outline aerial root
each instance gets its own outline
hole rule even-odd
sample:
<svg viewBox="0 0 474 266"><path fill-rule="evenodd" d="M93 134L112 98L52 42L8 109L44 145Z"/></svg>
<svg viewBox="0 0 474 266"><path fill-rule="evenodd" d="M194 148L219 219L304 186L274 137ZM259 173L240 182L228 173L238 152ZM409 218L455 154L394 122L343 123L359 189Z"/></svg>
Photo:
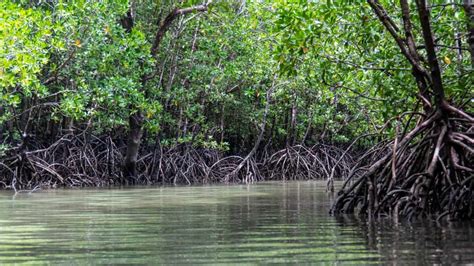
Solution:
<svg viewBox="0 0 474 266"><path fill-rule="evenodd" d="M143 156L138 159L137 165L138 175L132 180L123 177L121 162L123 161L124 143L113 138L109 135L97 136L83 132L79 134L66 134L53 143L31 145L20 150L14 150L2 159L0 165L0 188L16 190L23 190L37 188L60 187L103 186L137 184L149 185L154 184L178 184L211 183L221 182L226 183L251 183L264 180L297 180L324 179L329 176L333 167L337 177L347 176L351 172L351 167L355 162L352 156L345 153L343 149L330 145L320 144L309 147L298 145L279 150L268 156L257 156L253 153L244 157L238 156L225 156L221 151L199 148L187 143L164 148L158 141L154 146L144 147L142 151Z"/></svg>
<svg viewBox="0 0 474 266"><path fill-rule="evenodd" d="M370 157L377 153L374 159L365 164L356 164L339 194L332 208L331 213L352 213L356 211L374 216L381 216L388 215L412 219L418 217L437 215L439 219L446 217L453 219L469 219L474 217L473 180L474 172L472 168L474 164L474 142L472 138L474 134L473 122L467 119L448 118L440 112L436 112L405 135L398 134L397 139L379 146L370 150L362 157Z"/></svg>
<svg viewBox="0 0 474 266"><path fill-rule="evenodd" d="M322 144L318 144L311 147L302 146L302 145L291 146L278 151L273 154L265 161L264 174L269 180L297 180L324 179L330 176L331 171L341 157L343 159L335 169L336 176L341 177L348 174L354 162L352 156L348 155L344 156L344 151L338 147Z"/></svg>

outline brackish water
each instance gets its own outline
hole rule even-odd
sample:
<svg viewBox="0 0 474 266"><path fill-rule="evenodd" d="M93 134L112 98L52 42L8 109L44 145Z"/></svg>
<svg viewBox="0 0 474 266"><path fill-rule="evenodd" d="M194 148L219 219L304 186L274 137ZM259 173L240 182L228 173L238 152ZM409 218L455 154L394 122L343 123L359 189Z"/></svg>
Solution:
<svg viewBox="0 0 474 266"><path fill-rule="evenodd" d="M324 192L324 182L281 182L246 185L112 189L53 190L15 196L10 192L0 192L0 264L15 263L63 264L121 264L142 263L146 264L223 263L334 263L378 264L397 263L403 264L426 263L474 263L474 222L437 224L433 222L395 223L388 219L373 223L349 216L333 217L328 215L328 209L333 198Z"/></svg>

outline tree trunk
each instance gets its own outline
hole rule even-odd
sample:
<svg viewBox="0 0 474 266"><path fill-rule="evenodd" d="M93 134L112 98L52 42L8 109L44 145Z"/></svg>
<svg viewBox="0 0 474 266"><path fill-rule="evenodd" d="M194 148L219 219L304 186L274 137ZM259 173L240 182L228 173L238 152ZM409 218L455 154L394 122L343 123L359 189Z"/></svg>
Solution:
<svg viewBox="0 0 474 266"><path fill-rule="evenodd" d="M405 42L409 53L413 60L417 65L421 65L420 59L421 57L416 48L415 38L414 38L412 30L412 25L410 17L410 12L409 5L407 0L401 0L400 4L402 12L402 17L405 34ZM416 81L419 91L419 96L422 100L423 109L427 114L431 109L431 98L429 93L425 74L417 67L413 66L412 69L412 73Z"/></svg>
<svg viewBox="0 0 474 266"><path fill-rule="evenodd" d="M220 124L220 137L219 142L221 145L224 141L224 137L225 119L225 106L223 103L221 107Z"/></svg>
<svg viewBox="0 0 474 266"><path fill-rule="evenodd" d="M426 5L426 0L417 0L416 2L418 9L418 13L420 17L420 22L427 53L428 61L429 66L433 92L435 96L435 102L438 107L441 107L444 103L445 96L444 91L440 68L436 53L435 47L435 43L433 35L431 28L430 15L428 8Z"/></svg>
<svg viewBox="0 0 474 266"><path fill-rule="evenodd" d="M178 141L181 136L182 135L180 135L183 122L183 109L181 105L179 108L179 112L178 125L176 135L176 140Z"/></svg>
<svg viewBox="0 0 474 266"><path fill-rule="evenodd" d="M467 41L469 45L469 48L471 56L471 63L473 68L474 66L474 4L473 0L464 0L464 9L466 13L466 17L468 18L468 22L467 29L468 30Z"/></svg>
<svg viewBox="0 0 474 266"><path fill-rule="evenodd" d="M143 127L144 117L140 110L133 110L138 107L131 106L130 111L135 111L129 118L129 134L126 154L124 160L123 174L128 180L133 182L135 177L137 176L137 172L136 165L143 132ZM154 39L150 52L153 57L156 57L160 45L164 35L177 17L197 11L206 11L210 1L204 4L182 9L175 8L169 13L160 25ZM129 32L134 25L133 20L132 12L128 11L126 17L122 22L122 26ZM142 90L144 92L147 81L155 76L155 73L150 76L142 75Z"/></svg>
<svg viewBox="0 0 474 266"><path fill-rule="evenodd" d="M296 96L294 96L294 100L291 109L291 115L290 128L289 141L289 145L292 146L295 144L297 131L296 127L297 119L297 101Z"/></svg>
<svg viewBox="0 0 474 266"><path fill-rule="evenodd" d="M308 117L308 123L306 128L305 133L301 142L301 145L305 145L305 143L308 138L309 135L310 137L310 133L312 128L313 114L311 110L310 113Z"/></svg>
<svg viewBox="0 0 474 266"><path fill-rule="evenodd" d="M126 155L124 161L124 175L129 183L134 183L134 180L137 175L137 170L136 166L138 157L141 140L143 133L142 125L143 123L143 116L140 112L132 114L129 118L129 123L130 129L128 138Z"/></svg>

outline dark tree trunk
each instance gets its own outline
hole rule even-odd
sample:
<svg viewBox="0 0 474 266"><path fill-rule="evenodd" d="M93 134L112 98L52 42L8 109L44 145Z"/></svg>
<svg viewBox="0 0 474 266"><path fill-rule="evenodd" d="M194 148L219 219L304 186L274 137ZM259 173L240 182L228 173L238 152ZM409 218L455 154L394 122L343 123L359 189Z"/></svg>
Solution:
<svg viewBox="0 0 474 266"><path fill-rule="evenodd" d="M291 146L293 146L295 144L297 131L296 127L297 119L297 107L296 98L295 96L291 109L291 114L290 129L289 140L288 144Z"/></svg>
<svg viewBox="0 0 474 266"><path fill-rule="evenodd" d="M220 122L220 129L219 127L220 133L220 137L219 142L221 145L224 141L224 139L225 131L224 133L225 123L225 106L223 103L221 107Z"/></svg>
<svg viewBox="0 0 474 266"><path fill-rule="evenodd" d="M474 4L473 0L464 0L464 7L466 14L467 19L468 17L468 21L467 32L468 30L467 40L470 48L471 60L472 67L474 67Z"/></svg>
<svg viewBox="0 0 474 266"><path fill-rule="evenodd" d="M416 44L414 38L412 30L412 25L410 17L410 12L409 5L407 0L401 0L400 3L402 14L403 25L405 33L405 41L408 51L410 55L413 59L416 64L421 65L420 60L421 57L416 48ZM423 108L425 112L429 112L431 108L431 98L428 89L425 73L421 71L418 67L412 66L412 73L416 81L419 91L419 96L422 100Z"/></svg>
<svg viewBox="0 0 474 266"><path fill-rule="evenodd" d="M427 6L426 5L426 0L417 0L416 2L418 9L418 13L420 17L420 22L422 30L424 42L425 43L430 71L432 89L435 96L435 102L438 107L441 107L444 103L445 96L444 91L440 68L436 53L435 44L434 38L432 33L430 19L430 14Z"/></svg>
<svg viewBox="0 0 474 266"><path fill-rule="evenodd" d="M138 108L131 105L131 110L133 113L129 118L129 134L126 154L124 160L123 174L129 181L133 182L137 175L136 163L138 158L142 135L143 135L143 126L144 118L142 112L139 110L133 110ZM159 47L164 36L174 20L181 15L183 15L197 11L206 11L208 4L205 4L181 9L176 8L171 11L160 25L154 39L150 52L153 57L156 57ZM129 11L124 19L122 19L122 26L129 32L134 25L133 20L133 15L131 11ZM147 81L155 76L153 73L151 76L142 76L142 90L144 92Z"/></svg>
<svg viewBox="0 0 474 266"><path fill-rule="evenodd" d="M128 137L126 154L124 159L123 168L123 174L127 182L134 183L135 178L137 174L136 165L139 152L140 143L143 132L142 131L142 125L143 117L139 110L129 116L129 135ZM127 33L131 32L134 25L134 20L131 7L120 21L121 24ZM133 110L132 105L129 110Z"/></svg>
<svg viewBox="0 0 474 266"><path fill-rule="evenodd" d="M129 182L133 183L134 179L137 175L137 162L141 140L143 133L142 125L143 123L143 115L139 112L132 114L129 118L129 123L130 129L128 138L126 155L124 161L124 175Z"/></svg>
<svg viewBox="0 0 474 266"><path fill-rule="evenodd" d="M468 207L472 200L471 195L451 188L458 186L468 188L471 181L474 170L470 168L473 150L468 134L474 120L470 115L446 102L440 67L436 52L436 45L430 19L430 11L426 0L415 0L428 64L427 69L421 64L421 57L413 48L413 40L407 0L400 0L405 34L405 38L400 37L398 30L378 0L367 0L380 21L395 40L401 51L413 67L413 73L421 89L426 88L432 96L432 100L421 97L424 102L430 106L427 113L423 115L418 124L410 131L405 130L400 136L397 132L394 142L384 145L389 152L362 169L363 173L348 189L341 191L333 206L333 211L350 213L357 209L370 216L385 213L396 217L400 215L409 219L416 217L426 217L432 214L438 214L438 220L446 216L472 219L472 208ZM399 208L403 204L403 209Z"/></svg>

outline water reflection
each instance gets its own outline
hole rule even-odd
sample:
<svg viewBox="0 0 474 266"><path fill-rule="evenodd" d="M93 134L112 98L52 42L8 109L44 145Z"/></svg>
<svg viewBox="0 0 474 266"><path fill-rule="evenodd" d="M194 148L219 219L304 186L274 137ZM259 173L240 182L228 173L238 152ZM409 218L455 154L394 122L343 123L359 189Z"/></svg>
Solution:
<svg viewBox="0 0 474 266"><path fill-rule="evenodd" d="M395 223L390 219L373 222L358 218L353 216L349 217L341 216L337 218L339 225L343 227L352 225L360 228L366 238L367 247L371 250L375 250L382 256L385 261L391 261L395 264L443 264L447 264L460 263L465 264L474 262L474 221L449 223L447 222L441 224L434 221L426 220L424 221Z"/></svg>
<svg viewBox="0 0 474 266"><path fill-rule="evenodd" d="M372 223L350 216L331 217L327 214L331 199L324 191L325 185L320 182L292 182L288 183L263 183L251 185L150 188L99 190L57 190L19 196L13 201L9 192L0 192L0 263L42 262L63 264L73 262L78 264L91 263L119 264L142 263L256 263L260 262L291 263L339 262L344 263L425 263L474 262L473 251L473 223L451 224L440 227L432 223L409 224L394 224L390 220Z"/></svg>

